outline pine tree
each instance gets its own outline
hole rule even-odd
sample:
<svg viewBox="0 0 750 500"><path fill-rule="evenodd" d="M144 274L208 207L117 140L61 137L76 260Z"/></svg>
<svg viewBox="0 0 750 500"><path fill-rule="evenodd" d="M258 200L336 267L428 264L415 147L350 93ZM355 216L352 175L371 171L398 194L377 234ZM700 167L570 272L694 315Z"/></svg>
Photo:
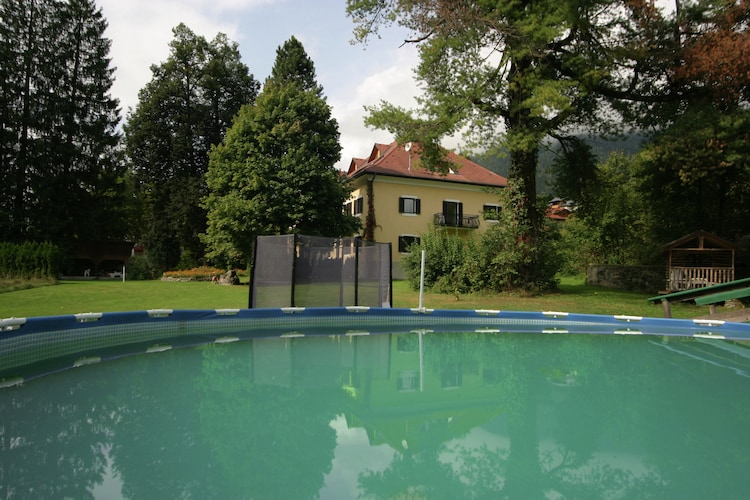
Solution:
<svg viewBox="0 0 750 500"><path fill-rule="evenodd" d="M118 182L122 172L116 149L119 141L116 125L119 121L118 102L109 95L114 75L108 58L110 43L104 36L106 22L93 0L71 0L65 3L46 0L0 0L2 8L0 30L3 82L0 115L3 125L0 147L0 161L3 167L2 234L4 239L16 240L33 239L67 243L74 239L105 239L123 234L123 223L120 211L124 203Z"/></svg>

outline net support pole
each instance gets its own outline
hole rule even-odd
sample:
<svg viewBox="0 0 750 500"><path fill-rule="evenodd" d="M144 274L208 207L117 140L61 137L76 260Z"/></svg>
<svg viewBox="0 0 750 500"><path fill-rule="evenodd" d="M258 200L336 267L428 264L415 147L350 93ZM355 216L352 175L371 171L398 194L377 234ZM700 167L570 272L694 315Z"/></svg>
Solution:
<svg viewBox="0 0 750 500"><path fill-rule="evenodd" d="M423 303L424 287L425 263L425 250L422 250L421 253L420 277L420 282L419 305L419 311L424 309Z"/></svg>
<svg viewBox="0 0 750 500"><path fill-rule="evenodd" d="M354 239L355 253L355 258L354 281L354 305L359 307L359 274L360 242L361 240L357 238Z"/></svg>

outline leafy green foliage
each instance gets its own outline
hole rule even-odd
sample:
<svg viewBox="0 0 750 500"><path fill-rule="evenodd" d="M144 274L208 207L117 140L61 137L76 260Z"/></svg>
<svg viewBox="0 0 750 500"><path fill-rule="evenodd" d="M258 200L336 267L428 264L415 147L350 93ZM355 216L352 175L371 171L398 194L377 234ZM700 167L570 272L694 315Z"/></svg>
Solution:
<svg viewBox="0 0 750 500"><path fill-rule="evenodd" d="M739 109L729 112L705 106L688 111L671 128L656 136L653 142L639 155L643 168L644 189L649 195L647 199L654 207L654 216L666 242L698 229L705 229L731 240L750 233L750 111Z"/></svg>
<svg viewBox="0 0 750 500"><path fill-rule="evenodd" d="M554 289L557 283L555 277L560 268L558 237L557 227L550 221L542 217L542 207L534 205L534 209L542 222L537 230L535 239L528 238L529 228L522 226L510 211L502 210L498 221L482 234L478 247L479 252L470 254L466 269L475 290L504 291L517 290L535 293ZM512 197L518 195L509 190L501 193L501 202L504 207L515 203Z"/></svg>
<svg viewBox="0 0 750 500"><path fill-rule="evenodd" d="M421 258L421 252L425 250L425 269L424 282L426 287L433 287L437 291L451 292L455 289L462 292L468 289L467 283L458 283L458 275L466 260L468 242L457 235L449 234L445 228L430 226L428 231L420 236L420 243L410 247L408 254L403 255L400 262L404 270L406 279L414 289L418 289L420 284Z"/></svg>
<svg viewBox="0 0 750 500"><path fill-rule="evenodd" d="M63 260L63 253L59 247L47 242L43 243L27 242L20 244L5 242L0 244L0 277L5 279L12 278L22 278L26 279L39 278L55 278L59 275Z"/></svg>
<svg viewBox="0 0 750 500"><path fill-rule="evenodd" d="M130 281L135 280L149 280L158 278L161 274L158 268L152 263L147 255L134 255L129 258L127 262L126 279Z"/></svg>
<svg viewBox="0 0 750 500"><path fill-rule="evenodd" d="M415 288L419 287L421 259L421 251L425 249L425 285L437 292L458 294L471 292L488 291L496 292L518 290L534 293L548 291L556 286L555 277L562 265L559 255L559 235L556 227L549 223L544 224L537 238L532 241L525 239L525 228L519 227L511 215L502 210L499 220L484 232L478 240L448 234L445 229L433 228L421 236L420 244L412 247L410 253L400 259L408 281ZM501 195L505 204L513 201L507 198L510 193L506 192Z"/></svg>
<svg viewBox="0 0 750 500"><path fill-rule="evenodd" d="M490 288L513 286L536 288L545 284L542 244L547 235L536 205L536 177L539 147L548 136L565 136L572 130L606 131L624 126L621 117L632 118L623 102L633 99L646 99L653 103L654 96L671 91L666 84L673 43L669 25L644 2L623 2L608 0L588 2L549 0L533 2L483 2L407 0L376 2L369 0L347 0L347 12L356 22L355 34L361 42L382 28L397 23L413 32L410 42L418 44L421 59L415 75L423 85L424 93L415 112L384 103L369 109L368 125L389 130L401 141L417 141L423 145L425 165L437 171L447 170L439 139L464 131L468 146L492 152L506 149L510 155L507 214L512 217L506 234L498 235L500 241L515 242L495 258L497 269L516 265L520 268L496 273ZM649 64L639 64L644 57L650 56Z"/></svg>
<svg viewBox="0 0 750 500"><path fill-rule="evenodd" d="M333 166L340 157L338 126L317 84L312 84L307 73L296 76L290 73L295 68L308 72L312 66L297 40L292 38L279 49L272 77L268 79L255 104L243 107L223 142L212 150L207 178L209 193L204 202L208 215L208 226L202 237L209 249L209 255L219 264L245 265L251 255L253 236L297 233L315 236L339 236L353 234L358 228L358 219L343 214L342 207L351 192L345 180Z"/></svg>
<svg viewBox="0 0 750 500"><path fill-rule="evenodd" d="M588 264L634 265L655 263L659 246L666 242L659 233L643 190L643 180L635 157L613 152L606 161L597 165L586 180L580 182L583 187L577 211L564 225L562 230L565 268L566 272L574 274L584 272Z"/></svg>
<svg viewBox="0 0 750 500"><path fill-rule="evenodd" d="M139 237L150 253L150 257L162 270L180 265L191 267L204 256L205 248L198 235L205 231L206 213L200 202L207 193L205 174L208 168L208 155L212 146L220 143L233 118L243 104L253 103L260 86L241 61L237 44L229 41L225 35L219 33L210 43L181 23L173 30L174 38L170 45L170 56L165 62L152 67L152 80L139 92L139 104L129 115L125 128L128 154L139 188L137 193L145 211L143 232Z"/></svg>

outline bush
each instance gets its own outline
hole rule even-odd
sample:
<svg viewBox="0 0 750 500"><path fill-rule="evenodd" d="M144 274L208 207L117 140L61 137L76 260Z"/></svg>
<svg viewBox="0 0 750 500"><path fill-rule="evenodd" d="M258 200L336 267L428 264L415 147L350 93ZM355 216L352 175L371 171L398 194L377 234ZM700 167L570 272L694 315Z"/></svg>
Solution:
<svg viewBox="0 0 750 500"><path fill-rule="evenodd" d="M148 280L155 279L160 274L156 266L152 264L146 255L134 255L128 259L126 271L126 279L131 280Z"/></svg>
<svg viewBox="0 0 750 500"><path fill-rule="evenodd" d="M551 222L542 225L533 244L524 240L522 232L506 213L500 221L489 228L477 239L465 239L448 233L445 229L432 227L421 238L420 244L411 246L409 254L402 257L401 263L407 280L414 289L419 288L421 257L421 250L425 250L425 286L439 293L461 293L487 291L524 291L533 293L554 289L557 284L555 277L562 266L559 256L559 230Z"/></svg>
<svg viewBox="0 0 750 500"><path fill-rule="evenodd" d="M530 293L535 293L554 289L558 283L555 278L562 264L559 255L559 231L550 223L545 223L539 231L533 243L523 240L511 224L500 223L486 230L478 245L478 251L472 254L471 259L466 265L474 291L487 290L496 292L505 291L524 291Z"/></svg>
<svg viewBox="0 0 750 500"><path fill-rule="evenodd" d="M413 289L418 289L420 282L421 258L421 251L425 249L425 276L424 281L426 287L433 287L440 281L445 281L446 277L455 276L464 261L466 253L465 242L461 237L448 234L444 229L431 226L428 232L421 236L420 243L409 248L410 253L402 257L401 262L406 278Z"/></svg>

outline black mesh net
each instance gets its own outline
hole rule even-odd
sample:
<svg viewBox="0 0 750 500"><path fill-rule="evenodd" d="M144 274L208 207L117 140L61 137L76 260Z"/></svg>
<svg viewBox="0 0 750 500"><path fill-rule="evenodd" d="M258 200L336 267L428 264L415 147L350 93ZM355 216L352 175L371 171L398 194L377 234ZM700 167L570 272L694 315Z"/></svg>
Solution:
<svg viewBox="0 0 750 500"><path fill-rule="evenodd" d="M256 254L250 293L250 307L259 308L297 306L302 307L368 306L373 307L391 307L391 253L390 244L364 241L358 238L336 238L299 235L278 236L259 236L256 241Z"/></svg>

